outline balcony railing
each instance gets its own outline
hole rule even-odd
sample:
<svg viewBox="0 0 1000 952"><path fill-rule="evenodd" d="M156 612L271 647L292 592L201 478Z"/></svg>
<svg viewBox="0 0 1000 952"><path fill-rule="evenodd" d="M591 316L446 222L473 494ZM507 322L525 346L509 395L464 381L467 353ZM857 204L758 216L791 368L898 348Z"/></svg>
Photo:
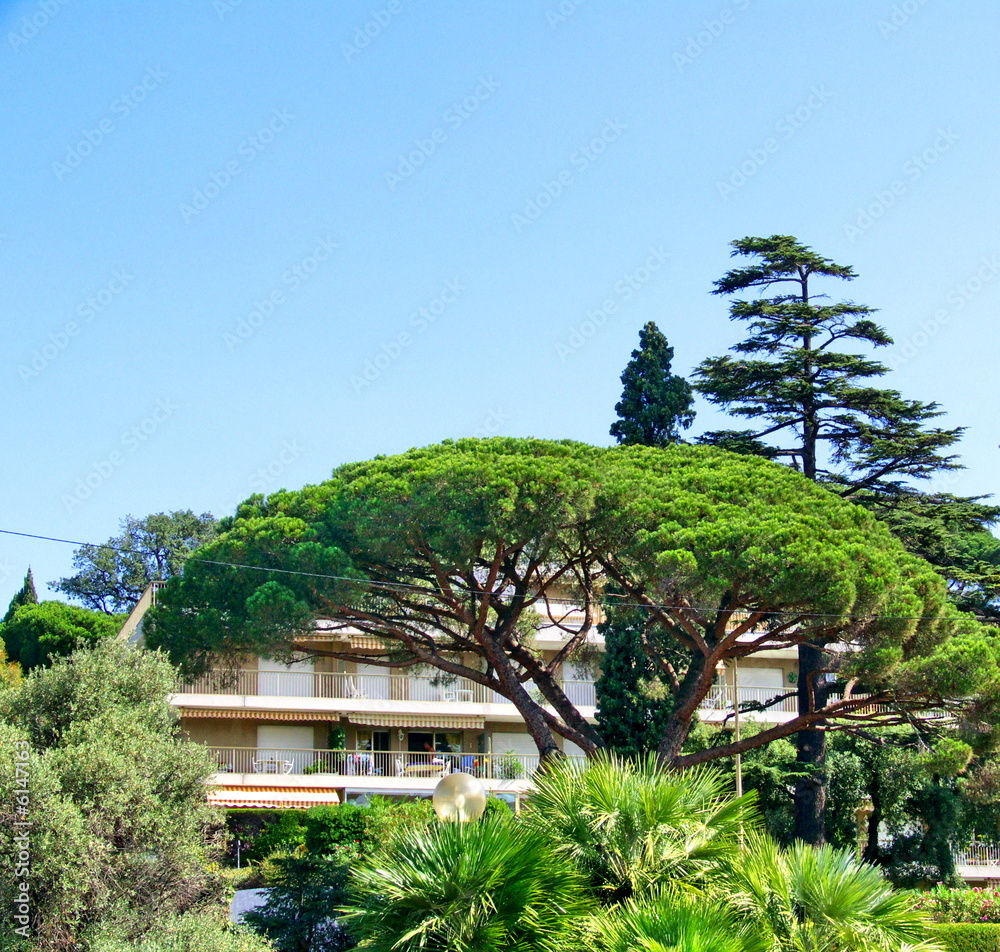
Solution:
<svg viewBox="0 0 1000 952"><path fill-rule="evenodd" d="M460 702L511 704L509 700L480 684L464 678L447 679L442 677L388 674L383 675L297 672L237 671L230 673L212 673L177 686L177 693L237 696L261 696L342 699L361 699L455 703ZM569 700L577 706L593 706L595 702L594 682L590 680L567 680L560 683Z"/></svg>
<svg viewBox="0 0 1000 952"><path fill-rule="evenodd" d="M209 747L221 773L276 775L333 775L346 778L371 777L413 777L438 778L453 772L466 772L482 779L497 780L528 779L539 766L538 755L495 753L491 754L450 752L419 753L346 750ZM585 758L575 757L569 759L582 764Z"/></svg>
<svg viewBox="0 0 1000 952"><path fill-rule="evenodd" d="M741 712L750 704L765 704L775 698L795 689L791 688L779 688L739 687L737 691ZM722 711L732 711L734 707L734 688L729 685L714 685L699 706L702 710ZM797 709L797 698L793 695L767 708L767 711L794 713ZM753 714L752 709L746 713Z"/></svg>
<svg viewBox="0 0 1000 952"><path fill-rule="evenodd" d="M1000 845L975 841L966 848L955 852L954 861L956 866L1000 866Z"/></svg>

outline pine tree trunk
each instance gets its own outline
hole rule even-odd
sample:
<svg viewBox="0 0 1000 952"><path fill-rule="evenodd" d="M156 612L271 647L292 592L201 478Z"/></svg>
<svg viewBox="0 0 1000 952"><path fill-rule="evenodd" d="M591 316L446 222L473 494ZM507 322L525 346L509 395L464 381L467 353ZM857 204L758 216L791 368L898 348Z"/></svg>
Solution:
<svg viewBox="0 0 1000 952"><path fill-rule="evenodd" d="M811 728L799 732L796 737L798 769L809 772L797 782L794 795L795 814L794 837L815 846L823 845L825 841L826 777L826 739L824 730ZM798 710L800 715L813 711L813 692L817 708L825 704L827 691L822 669L826 667L825 653L818 648L810 645L799 645Z"/></svg>

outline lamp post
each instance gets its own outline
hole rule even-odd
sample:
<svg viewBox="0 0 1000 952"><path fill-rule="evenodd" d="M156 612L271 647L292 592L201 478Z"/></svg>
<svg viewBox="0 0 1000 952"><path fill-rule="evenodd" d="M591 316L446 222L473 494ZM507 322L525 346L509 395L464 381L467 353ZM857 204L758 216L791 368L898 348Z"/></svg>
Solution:
<svg viewBox="0 0 1000 952"><path fill-rule="evenodd" d="M738 661L734 657L732 661L733 681L732 686L734 714L734 742L738 744L741 738L738 684ZM741 754L737 753L734 758L736 793L737 797L741 797L743 793L742 762ZM716 667L717 673L721 675L725 687L726 673L726 662L720 661Z"/></svg>
<svg viewBox="0 0 1000 952"><path fill-rule="evenodd" d="M450 774L439 781L435 787L432 796L433 807L439 819L448 822L467 822L479 819L485 811L487 796L485 789L478 779L467 773L457 772Z"/></svg>
<svg viewBox="0 0 1000 952"><path fill-rule="evenodd" d="M855 813L857 826L856 835L856 847L858 860L862 859L869 840L868 831L868 821L871 815L874 811L874 806L870 798L867 798L856 808Z"/></svg>

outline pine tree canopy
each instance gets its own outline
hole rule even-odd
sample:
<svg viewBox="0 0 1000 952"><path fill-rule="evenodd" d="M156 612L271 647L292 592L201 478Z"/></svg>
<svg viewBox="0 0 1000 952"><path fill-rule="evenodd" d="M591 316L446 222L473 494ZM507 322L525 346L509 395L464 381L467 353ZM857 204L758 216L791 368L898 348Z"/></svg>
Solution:
<svg viewBox="0 0 1000 952"><path fill-rule="evenodd" d="M685 379L670 372L674 351L654 322L649 322L640 330L640 348L632 351L631 359L620 377L624 387L621 399L615 407L619 419L612 424L610 432L620 444L633 445L664 446L681 441L680 430L690 427L694 418L692 389Z"/></svg>
<svg viewBox="0 0 1000 952"><path fill-rule="evenodd" d="M756 421L754 430L708 433L700 440L736 450L761 449L768 455L785 459L811 479L825 481L843 495L900 492L906 479L924 478L942 470L960 468L955 456L945 452L961 437L962 428L944 429L929 424L942 414L937 404L905 399L898 391L875 387L870 383L888 372L884 364L861 355L840 350L846 343L880 348L893 343L886 331L871 319L874 309L848 301L833 303L810 287L814 277L853 280L853 269L822 258L788 235L735 240L732 255L752 259L748 266L731 270L715 283L714 293L730 295L774 288L783 292L772 296L733 300L730 307L731 320L747 322L750 334L732 348L734 354L707 359L695 370L695 389L732 414Z"/></svg>

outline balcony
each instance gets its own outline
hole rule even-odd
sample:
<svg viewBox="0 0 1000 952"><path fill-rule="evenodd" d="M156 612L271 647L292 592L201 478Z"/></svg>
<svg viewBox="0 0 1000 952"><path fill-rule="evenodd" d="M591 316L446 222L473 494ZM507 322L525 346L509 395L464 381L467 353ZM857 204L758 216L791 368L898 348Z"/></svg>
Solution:
<svg viewBox="0 0 1000 952"><path fill-rule="evenodd" d="M464 678L391 674L384 675L331 673L238 671L230 673L214 673L178 685L175 697L209 696L213 697L321 699L348 701L383 701L445 704L499 704L512 706L509 700L482 685ZM590 680L565 680L560 683L569 700L578 707L591 707L595 705L594 681Z"/></svg>
<svg viewBox="0 0 1000 952"><path fill-rule="evenodd" d="M420 752L311 749L278 749L254 747L208 747L218 766L215 783L228 785L237 782L260 786L307 782L312 786L383 788L404 786L416 789L431 787L442 777L454 772L468 773L482 780L487 786L529 780L539 765L539 756L509 753ZM572 756L571 761L583 764L586 758Z"/></svg>

